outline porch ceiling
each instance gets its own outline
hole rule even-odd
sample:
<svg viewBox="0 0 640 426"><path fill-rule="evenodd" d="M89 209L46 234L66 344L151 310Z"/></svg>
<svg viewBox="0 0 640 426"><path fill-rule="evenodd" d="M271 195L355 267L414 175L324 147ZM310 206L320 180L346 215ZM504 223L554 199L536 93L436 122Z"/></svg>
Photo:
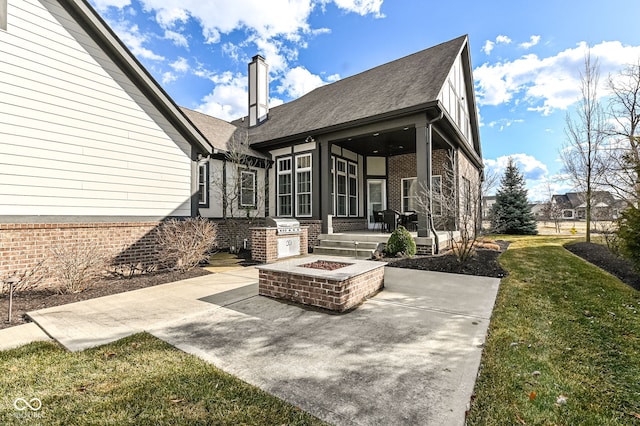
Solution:
<svg viewBox="0 0 640 426"><path fill-rule="evenodd" d="M341 147L365 156L392 156L416 152L416 132L415 127L407 127L403 128L365 134L345 139L333 141L333 143ZM448 145L437 132L433 132L433 149L446 148Z"/></svg>

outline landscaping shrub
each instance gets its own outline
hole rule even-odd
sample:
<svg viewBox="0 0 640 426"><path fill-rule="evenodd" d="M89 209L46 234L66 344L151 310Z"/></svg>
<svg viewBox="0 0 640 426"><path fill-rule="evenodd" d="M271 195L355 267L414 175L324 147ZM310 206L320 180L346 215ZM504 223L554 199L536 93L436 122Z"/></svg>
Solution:
<svg viewBox="0 0 640 426"><path fill-rule="evenodd" d="M414 240L410 233L403 226L399 226L391 235L388 240L385 250L389 255L394 255L401 254L405 256L411 257L416 254L416 245Z"/></svg>
<svg viewBox="0 0 640 426"><path fill-rule="evenodd" d="M619 223L618 237L620 241L620 252L633 263L636 270L640 271L640 210L635 207L630 207L621 213L621 217Z"/></svg>
<svg viewBox="0 0 640 426"><path fill-rule="evenodd" d="M212 222L204 218L189 218L185 220L172 219L165 222L159 228L156 238L159 248L159 259L162 266L168 269L185 272L193 268L207 258L208 251L212 247L216 233L216 230Z"/></svg>
<svg viewBox="0 0 640 426"><path fill-rule="evenodd" d="M77 293L89 288L92 281L105 271L106 263L106 259L97 242L84 242L86 243L70 244L61 243L51 249L52 259L52 265L50 269L57 280L59 285L58 291L61 293Z"/></svg>
<svg viewBox="0 0 640 426"><path fill-rule="evenodd" d="M11 287L10 282L13 281L13 289L14 293L32 290L38 287L41 282L48 274L48 269L45 263L45 259L42 259L38 262L30 267L10 272L0 276L0 296L8 293Z"/></svg>

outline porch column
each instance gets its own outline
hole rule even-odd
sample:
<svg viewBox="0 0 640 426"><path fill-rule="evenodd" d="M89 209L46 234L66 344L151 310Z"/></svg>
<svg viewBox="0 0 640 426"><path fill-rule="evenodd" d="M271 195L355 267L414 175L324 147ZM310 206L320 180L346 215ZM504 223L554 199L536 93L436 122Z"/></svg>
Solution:
<svg viewBox="0 0 640 426"><path fill-rule="evenodd" d="M431 198L432 179L432 123L422 124L416 125L416 150L417 172L417 190L422 192L423 188L427 188L429 211L431 211L432 197ZM420 211L418 214L418 237L430 237L430 231L426 212Z"/></svg>
<svg viewBox="0 0 640 426"><path fill-rule="evenodd" d="M320 190L318 196L320 203L320 208L321 232L325 234L329 233L329 217L332 213L331 192L333 185L331 178L331 142L322 140L320 141L317 140L319 147L320 159L319 164Z"/></svg>

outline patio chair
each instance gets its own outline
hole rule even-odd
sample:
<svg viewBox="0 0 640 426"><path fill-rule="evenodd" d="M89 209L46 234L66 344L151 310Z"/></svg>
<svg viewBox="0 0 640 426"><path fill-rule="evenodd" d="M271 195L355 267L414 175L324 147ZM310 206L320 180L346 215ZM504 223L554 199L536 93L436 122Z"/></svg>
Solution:
<svg viewBox="0 0 640 426"><path fill-rule="evenodd" d="M387 232L391 232L395 230L397 226L398 222L398 216L399 218L398 212L388 209L382 212L383 214L383 220L385 228Z"/></svg>
<svg viewBox="0 0 640 426"><path fill-rule="evenodd" d="M406 229L412 232L416 232L418 228L418 219L417 214L416 212L412 212L411 214L407 216L406 223Z"/></svg>
<svg viewBox="0 0 640 426"><path fill-rule="evenodd" d="M384 230L385 226L383 218L383 212L378 210L374 210L373 213L374 222L373 225L373 229L374 231L379 228L381 233Z"/></svg>

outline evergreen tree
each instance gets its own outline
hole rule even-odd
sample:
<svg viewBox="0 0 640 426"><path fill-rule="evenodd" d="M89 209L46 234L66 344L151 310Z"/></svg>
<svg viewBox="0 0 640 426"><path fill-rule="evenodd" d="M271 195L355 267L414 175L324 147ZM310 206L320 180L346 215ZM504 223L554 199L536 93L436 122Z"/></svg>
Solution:
<svg viewBox="0 0 640 426"><path fill-rule="evenodd" d="M496 194L496 201L493 206L492 217L492 228L493 232L504 234L531 235L537 234L537 225L533 214L527 200L527 192L524 178L511 158L509 158L508 164L500 183L500 187Z"/></svg>

